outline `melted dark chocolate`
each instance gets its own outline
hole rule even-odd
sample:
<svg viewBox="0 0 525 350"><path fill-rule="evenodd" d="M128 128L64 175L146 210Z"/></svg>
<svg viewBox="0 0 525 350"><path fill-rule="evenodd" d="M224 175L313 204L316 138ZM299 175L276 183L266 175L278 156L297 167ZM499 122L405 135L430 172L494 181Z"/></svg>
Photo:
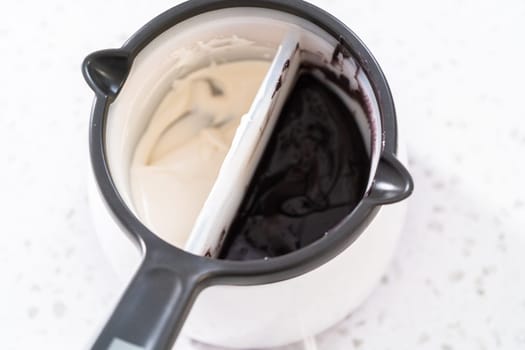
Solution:
<svg viewBox="0 0 525 350"><path fill-rule="evenodd" d="M337 224L354 209L363 196L368 178L369 160L363 139L352 113L340 98L326 85L309 73L303 73L298 79L281 113L241 205L226 236L218 258L233 260L249 260L284 255L306 246L323 237L326 232Z"/></svg>

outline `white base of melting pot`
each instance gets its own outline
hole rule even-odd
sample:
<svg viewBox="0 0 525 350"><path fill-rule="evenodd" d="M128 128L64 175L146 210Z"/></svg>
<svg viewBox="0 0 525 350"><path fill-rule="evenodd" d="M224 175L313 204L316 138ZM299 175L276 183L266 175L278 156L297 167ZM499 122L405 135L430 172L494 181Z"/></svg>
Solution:
<svg viewBox="0 0 525 350"><path fill-rule="evenodd" d="M238 349L274 347L299 341L323 331L337 323L363 302L380 279L392 256L405 219L406 201L381 207L378 213L355 242L337 256L320 267L297 277L270 284L250 286L213 286L206 289L199 295L182 330L184 335L203 343ZM182 77L195 70L212 64L247 59L260 59L271 60L278 50L283 39L291 32L298 33L300 45L306 59L330 62L338 41L318 27L298 17L271 10L248 8L235 8L205 13L180 23L160 35L142 50L135 59L130 73L119 95L112 105L107 117L106 138L107 156L113 180L127 206L135 212L130 192L129 173L135 147L154 110L175 79ZM140 255L134 245L129 241L105 206L96 184L91 177L89 189L90 199L95 225L101 243L117 272L126 280L130 279L140 262ZM349 76L352 84L366 94L369 103L367 116L358 121L370 154L372 175L377 167L381 145L381 125L378 105L367 78L350 57L339 66L340 72ZM402 162L406 159L403 154L397 154ZM404 150L400 141L397 149Z"/></svg>
<svg viewBox="0 0 525 350"><path fill-rule="evenodd" d="M406 210L406 201L383 207L372 222L354 243L338 256L320 267L302 276L281 282L264 285L250 286L214 286L204 290L199 296L182 331L182 334L203 343L238 349L274 347L301 341L306 337L320 333L339 322L361 304L379 282L391 259L403 226ZM92 179L89 194L96 229L102 246L117 273L125 280L129 280L140 264L140 255L137 249L123 233L106 208Z"/></svg>

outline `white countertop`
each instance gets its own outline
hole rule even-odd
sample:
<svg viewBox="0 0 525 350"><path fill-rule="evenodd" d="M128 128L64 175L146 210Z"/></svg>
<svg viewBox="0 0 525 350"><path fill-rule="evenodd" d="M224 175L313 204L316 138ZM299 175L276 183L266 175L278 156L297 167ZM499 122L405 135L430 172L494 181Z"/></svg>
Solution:
<svg viewBox="0 0 525 350"><path fill-rule="evenodd" d="M356 312L317 339L318 350L525 349L525 79L525 2L521 0L491 1L368 1L313 1L339 17L364 40L384 69L392 89L410 153L410 165L416 184L407 223L396 255L381 284ZM4 349L84 349L123 288L104 256L94 233L87 204L85 178L89 168L87 149L88 121L93 95L81 77L80 64L84 56L94 50L118 46L146 21L173 5L174 1L136 2L91 0L80 2L3 0L0 4L0 86L1 218L0 274L3 281L0 290L0 332ZM181 344L180 349L205 349L191 344Z"/></svg>

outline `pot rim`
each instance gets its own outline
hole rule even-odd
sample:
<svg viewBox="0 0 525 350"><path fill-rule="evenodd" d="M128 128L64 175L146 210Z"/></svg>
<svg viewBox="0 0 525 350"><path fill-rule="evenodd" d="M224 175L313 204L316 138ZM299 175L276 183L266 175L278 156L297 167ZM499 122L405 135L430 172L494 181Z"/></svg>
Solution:
<svg viewBox="0 0 525 350"><path fill-rule="evenodd" d="M214 284L249 285L277 282L301 275L322 265L346 249L355 241L377 214L381 205L405 199L412 191L413 185L409 174L396 159L398 137L394 104L388 84L378 64L367 48L355 34L341 22L323 10L300 0L292 0L284 2L277 0L193 0L173 7L152 20L140 29L119 49L104 50L125 63L125 71L117 71L114 81L110 82L108 89L103 90L90 73L90 66L102 52L92 54L85 59L83 66L84 76L95 92L95 100L91 115L90 139L90 154L92 166L99 189L106 203L116 220L140 248L145 256L167 253L170 257L167 265L174 264L179 272L185 273L200 285L204 286ZM324 237L309 245L294 252L267 260L235 261L212 259L192 254L165 242L153 233L133 214L119 194L111 176L105 151L105 127L108 111L123 84L134 59L142 49L163 32L185 20L203 13L233 7L243 7L271 9L295 15L313 23L334 37L348 50L367 76L378 103L381 125L381 162L384 158L389 166L398 172L403 179L404 188L402 193L393 199L383 195L369 195L374 191L374 187L366 194L357 207ZM375 182L381 183L381 165L374 176Z"/></svg>

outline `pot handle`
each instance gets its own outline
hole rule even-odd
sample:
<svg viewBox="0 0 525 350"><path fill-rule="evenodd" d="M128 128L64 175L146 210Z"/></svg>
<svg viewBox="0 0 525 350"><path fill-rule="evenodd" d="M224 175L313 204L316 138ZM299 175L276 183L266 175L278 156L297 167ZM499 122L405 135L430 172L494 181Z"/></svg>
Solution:
<svg viewBox="0 0 525 350"><path fill-rule="evenodd" d="M199 290L197 280L191 276L185 276L164 262L160 253L149 257L147 253L142 263L97 339L91 349L96 350L144 350L171 349L198 294Z"/></svg>

